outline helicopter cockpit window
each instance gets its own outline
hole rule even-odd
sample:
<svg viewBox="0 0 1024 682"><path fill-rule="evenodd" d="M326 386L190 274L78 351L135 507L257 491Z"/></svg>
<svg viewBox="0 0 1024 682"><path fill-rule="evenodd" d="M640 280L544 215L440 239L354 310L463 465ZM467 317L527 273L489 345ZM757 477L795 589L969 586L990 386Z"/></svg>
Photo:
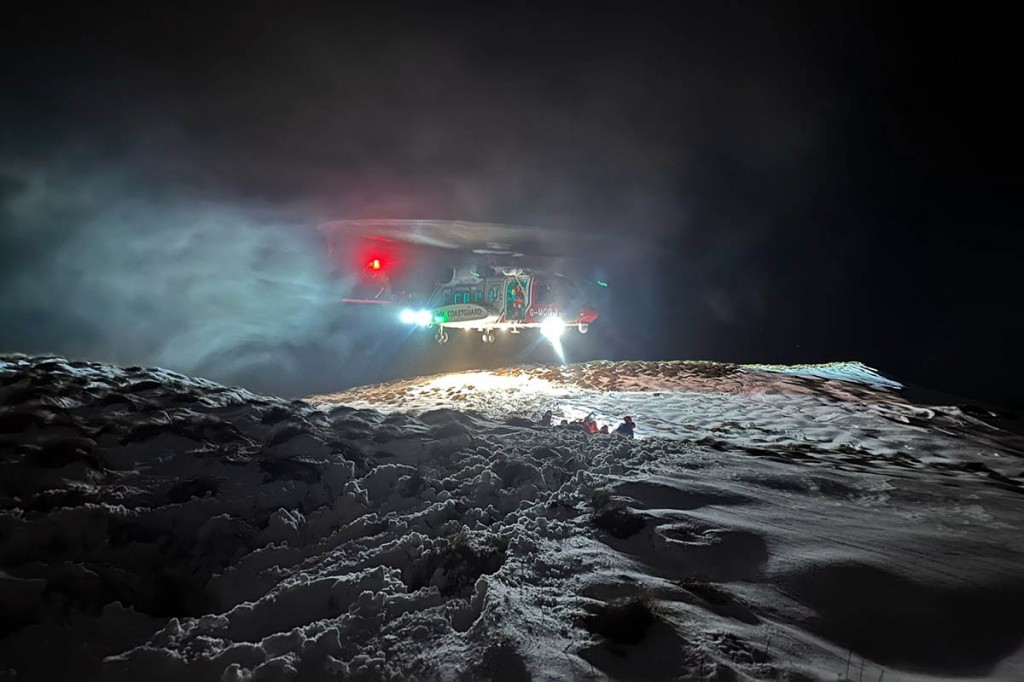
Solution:
<svg viewBox="0 0 1024 682"><path fill-rule="evenodd" d="M454 303L458 304L461 303L470 303L471 301L470 292L467 290L457 290L454 295Z"/></svg>
<svg viewBox="0 0 1024 682"><path fill-rule="evenodd" d="M444 289L442 297L442 305L448 305L452 303L452 289Z"/></svg>
<svg viewBox="0 0 1024 682"><path fill-rule="evenodd" d="M538 283L535 289L535 301L540 304L544 304L553 303L555 299L555 294L550 284L541 282L543 283Z"/></svg>

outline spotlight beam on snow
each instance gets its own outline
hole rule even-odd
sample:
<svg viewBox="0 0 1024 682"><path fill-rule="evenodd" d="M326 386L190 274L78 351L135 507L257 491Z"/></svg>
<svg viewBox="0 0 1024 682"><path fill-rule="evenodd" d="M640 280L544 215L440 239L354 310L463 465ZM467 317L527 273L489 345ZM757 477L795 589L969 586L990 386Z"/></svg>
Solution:
<svg viewBox="0 0 1024 682"><path fill-rule="evenodd" d="M566 361L563 348L561 342L560 337L550 341L553 349L558 357L561 363L565 363Z"/></svg>
<svg viewBox="0 0 1024 682"><path fill-rule="evenodd" d="M436 390L446 391L457 390L490 391L494 390L517 391L526 390L531 393L551 393L556 391L556 387L548 380L539 378L500 374L488 371L477 372L459 372L442 375L432 379L424 385L423 392L430 394Z"/></svg>

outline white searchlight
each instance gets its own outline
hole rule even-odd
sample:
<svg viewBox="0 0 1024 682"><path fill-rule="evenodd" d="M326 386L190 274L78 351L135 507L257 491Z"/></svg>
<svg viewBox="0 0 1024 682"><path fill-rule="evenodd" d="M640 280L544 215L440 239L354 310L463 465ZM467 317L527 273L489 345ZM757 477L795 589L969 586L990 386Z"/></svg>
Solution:
<svg viewBox="0 0 1024 682"><path fill-rule="evenodd" d="M404 324L423 326L429 326L432 322L432 315L430 311L426 310L415 310L407 308L400 311L399 316L399 320Z"/></svg>
<svg viewBox="0 0 1024 682"><path fill-rule="evenodd" d="M563 333L565 328L565 324L559 317L548 317L541 323L540 330L542 335L551 342L554 343L558 341Z"/></svg>

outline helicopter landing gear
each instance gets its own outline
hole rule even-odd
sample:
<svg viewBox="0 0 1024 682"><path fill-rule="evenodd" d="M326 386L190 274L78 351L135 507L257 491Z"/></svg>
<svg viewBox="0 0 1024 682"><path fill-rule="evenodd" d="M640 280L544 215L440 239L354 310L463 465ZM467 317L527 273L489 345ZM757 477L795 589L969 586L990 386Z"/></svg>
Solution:
<svg viewBox="0 0 1024 682"><path fill-rule="evenodd" d="M580 334L584 334L588 333L589 329L589 325L587 324L579 324L578 329Z"/></svg>
<svg viewBox="0 0 1024 682"><path fill-rule="evenodd" d="M495 341L495 336L490 332L484 332L481 337L483 343L488 344L493 344Z"/></svg>
<svg viewBox="0 0 1024 682"><path fill-rule="evenodd" d="M449 338L447 333L443 329L439 329L435 334L435 341L439 344L444 344L448 342Z"/></svg>

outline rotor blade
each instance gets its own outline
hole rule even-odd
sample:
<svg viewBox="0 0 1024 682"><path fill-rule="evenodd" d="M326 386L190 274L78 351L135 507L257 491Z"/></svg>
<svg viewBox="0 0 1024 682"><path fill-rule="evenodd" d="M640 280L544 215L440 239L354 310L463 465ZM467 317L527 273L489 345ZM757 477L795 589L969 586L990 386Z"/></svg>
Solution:
<svg viewBox="0 0 1024 682"><path fill-rule="evenodd" d="M330 236L370 239L389 240L437 248L472 251L482 254L517 256L521 255L554 256L570 255L579 252L583 242L592 241L579 234L557 229L503 224L440 220L369 219L332 221L319 226L320 230Z"/></svg>

